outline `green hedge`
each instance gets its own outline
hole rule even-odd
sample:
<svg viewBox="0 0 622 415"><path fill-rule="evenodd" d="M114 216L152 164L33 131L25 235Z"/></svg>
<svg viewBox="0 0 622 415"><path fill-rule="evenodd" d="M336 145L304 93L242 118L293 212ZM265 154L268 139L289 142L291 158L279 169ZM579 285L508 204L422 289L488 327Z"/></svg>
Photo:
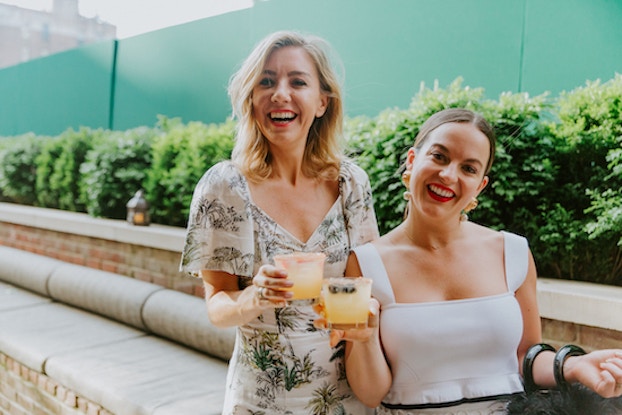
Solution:
<svg viewBox="0 0 622 415"><path fill-rule="evenodd" d="M485 99L483 89L464 86L460 77L446 87L421 88L407 109L388 109L374 117L358 117L347 120L345 130L349 155L369 173L381 234L401 222L405 203L402 196L401 169L407 149L412 145L420 125L433 113L446 107L466 107L482 113L495 127L498 138L496 161L490 174L491 182L480 198L480 205L470 216L473 221L524 235L529 239L540 274L549 277L582 280L622 286L622 102L622 76L618 75L604 83L595 81L554 98L543 95L532 97L524 93L504 93L496 99ZM124 219L126 201L140 188L145 188L154 223L185 227L193 188L205 170L215 163L229 157L233 145L234 121L209 125L196 122L184 124L178 119L161 118L154 128L145 127L123 132L82 129L75 131L69 130L57 137L36 137L29 135L0 139L0 199L17 203L87 212L95 216Z"/></svg>
<svg viewBox="0 0 622 415"><path fill-rule="evenodd" d="M142 127L126 131L93 130L86 127L76 131L70 129L55 137L37 137L33 135L0 138L0 201L82 212L98 217L121 219L126 218L126 204L139 188L145 189L154 223L185 227L194 186L204 172L216 162L229 158L233 145L234 122L230 121L220 125L196 123L182 124L180 120L161 117L154 128Z"/></svg>
<svg viewBox="0 0 622 415"><path fill-rule="evenodd" d="M485 100L482 89L463 86L460 77L446 88L422 88L406 110L387 110L373 119L359 117L348 121L347 128L352 155L370 176L381 234L392 228L401 221L406 202L402 198L401 168L407 150L413 143L419 127L432 113L447 107L466 107L482 113L494 126L498 137L496 161L490 174L491 182L480 198L479 207L470 214L471 220L499 229L504 229L524 235L529 239L540 274L548 277L582 280L622 286L622 76L618 75L606 83L593 82L550 100L546 94L534 97L524 94L503 94L496 100Z"/></svg>
<svg viewBox="0 0 622 415"><path fill-rule="evenodd" d="M66 131L57 137L48 138L43 144L40 152L35 159L36 170L35 185L36 196L38 205L53 208L82 212L86 211L84 200L80 197L80 184L82 180L80 169L85 160L87 153L93 145L103 134L102 130L94 131L84 128L76 132L71 129Z"/></svg>
<svg viewBox="0 0 622 415"><path fill-rule="evenodd" d="M194 187L198 181L208 168L216 162L229 158L233 147L234 123L230 121L221 125L208 125L198 122L192 122L186 125L182 124L179 120L171 120L161 117L159 125L161 132L153 143L152 150L152 165L148 171L144 187L152 206L151 213L154 221L175 226L182 226L186 225Z"/></svg>

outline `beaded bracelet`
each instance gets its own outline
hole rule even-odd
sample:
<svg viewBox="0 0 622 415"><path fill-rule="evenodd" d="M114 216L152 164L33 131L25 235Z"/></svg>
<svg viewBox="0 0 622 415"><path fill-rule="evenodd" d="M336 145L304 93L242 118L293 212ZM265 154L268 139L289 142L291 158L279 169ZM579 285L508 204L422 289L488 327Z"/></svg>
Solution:
<svg viewBox="0 0 622 415"><path fill-rule="evenodd" d="M562 347L557 351L554 360L554 374L555 380L559 388L566 388L569 384L566 380L564 376L563 370L563 366L568 357L574 356L578 356L586 354L585 350L580 347L575 345L570 344Z"/></svg>
<svg viewBox="0 0 622 415"><path fill-rule="evenodd" d="M533 364L536 358L541 352L546 351L550 351L555 352L555 348L548 344L543 343L539 343L530 347L527 351L523 360L523 371L524 387L526 392L529 393L533 392L539 389L535 382L533 378Z"/></svg>

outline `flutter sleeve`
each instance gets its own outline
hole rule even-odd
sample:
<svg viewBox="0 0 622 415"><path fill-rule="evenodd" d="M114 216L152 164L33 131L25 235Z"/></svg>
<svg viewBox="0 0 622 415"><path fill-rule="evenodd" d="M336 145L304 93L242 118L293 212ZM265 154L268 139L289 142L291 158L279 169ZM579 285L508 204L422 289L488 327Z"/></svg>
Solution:
<svg viewBox="0 0 622 415"><path fill-rule="evenodd" d="M348 234L350 242L350 250L356 247L379 237L377 221L373 205L373 201L370 182L367 173L362 169L349 160L344 160L341 165L340 182L340 191L344 205L343 207L346 224L346 230Z"/></svg>
<svg viewBox="0 0 622 415"><path fill-rule="evenodd" d="M246 182L235 166L230 162L222 162L215 165L206 172L195 187L191 204L185 243L182 253L180 271L199 277L199 270L222 271L242 277L252 277L254 256L254 247L253 228Z"/></svg>

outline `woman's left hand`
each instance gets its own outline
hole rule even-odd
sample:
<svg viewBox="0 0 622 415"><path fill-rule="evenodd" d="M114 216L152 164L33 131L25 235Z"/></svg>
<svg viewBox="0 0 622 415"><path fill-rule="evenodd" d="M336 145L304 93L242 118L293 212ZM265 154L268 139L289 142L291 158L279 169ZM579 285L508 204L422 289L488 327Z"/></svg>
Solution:
<svg viewBox="0 0 622 415"><path fill-rule="evenodd" d="M622 396L622 350L616 349L609 349L607 350L598 350L584 355L569 358L564 365L564 376L569 382L576 381L581 383L593 390L603 397L609 398Z"/></svg>
<svg viewBox="0 0 622 415"><path fill-rule="evenodd" d="M369 314L367 328L359 328L343 330L332 329L330 333L330 346L334 347L343 340L354 342L368 342L374 335L375 331L377 331L379 318L379 304L377 300L372 298L369 303ZM326 329L328 326L324 311L323 304L320 302L314 306L314 310L320 317L314 320L314 327L321 329Z"/></svg>

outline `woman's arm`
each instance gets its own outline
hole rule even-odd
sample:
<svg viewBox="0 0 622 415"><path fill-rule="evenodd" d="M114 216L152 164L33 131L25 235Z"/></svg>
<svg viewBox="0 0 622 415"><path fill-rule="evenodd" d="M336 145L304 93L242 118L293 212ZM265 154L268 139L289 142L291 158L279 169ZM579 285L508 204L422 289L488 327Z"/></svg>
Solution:
<svg viewBox="0 0 622 415"><path fill-rule="evenodd" d="M372 331L372 335L366 340L358 340L347 335L343 338L347 340L345 360L347 379L353 391L360 401L369 407L373 408L378 406L389 391L392 381L392 375L383 353L381 341L379 335L379 327L365 329Z"/></svg>
<svg viewBox="0 0 622 415"><path fill-rule="evenodd" d="M593 351L584 355L568 357L563 364L563 378L568 383L579 382L606 398L622 396L622 349L608 349ZM524 323L523 337L518 352L519 362L522 362L527 351L530 346L541 342L541 329L540 318L536 298L536 271L533 259L530 252L528 275L525 282L516 292L516 297L521 307ZM550 388L556 386L553 364L555 353L546 351L539 354L533 363L532 373L534 382L542 388Z"/></svg>
<svg viewBox="0 0 622 415"><path fill-rule="evenodd" d="M253 279L253 284L242 290L238 289L238 277L222 271L201 270L200 274L204 283L208 316L213 325L219 327L226 327L243 325L257 317L266 309L283 306L285 302L292 294L284 290L292 285L287 279L286 272L272 266L262 266L257 274Z"/></svg>
<svg viewBox="0 0 622 415"><path fill-rule="evenodd" d="M528 267L526 279L516 292L515 295L521 309L523 321L523 336L517 352L520 369L522 373L522 363L529 348L533 345L542 342L541 331L541 323L537 300L537 273L533 257L529 250ZM554 352L543 351L539 354L533 363L533 370L532 368L534 382L542 388L549 388L555 386L555 381L553 373L553 364Z"/></svg>
<svg viewBox="0 0 622 415"><path fill-rule="evenodd" d="M347 379L353 391L360 401L372 408L377 407L388 392L392 383L392 377L390 369L384 355L377 322L379 318L379 303L373 298L370 303L370 311L372 315L370 327L366 329L358 329L348 330L340 333L340 338L347 341L346 346L345 362ZM350 254L345 272L345 276L360 276L361 272L355 254Z"/></svg>

